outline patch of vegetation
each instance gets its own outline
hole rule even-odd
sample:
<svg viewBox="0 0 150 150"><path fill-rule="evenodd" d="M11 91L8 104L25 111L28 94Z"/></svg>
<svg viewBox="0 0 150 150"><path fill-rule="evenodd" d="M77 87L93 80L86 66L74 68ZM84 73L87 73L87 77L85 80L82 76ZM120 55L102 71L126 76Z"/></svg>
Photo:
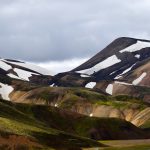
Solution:
<svg viewBox="0 0 150 150"><path fill-rule="evenodd" d="M76 123L76 129L77 133L83 136L86 136L91 137L95 139L101 139L105 140L115 139L123 139L128 137L128 139L132 138L133 134L134 136L140 134L141 134L141 138L143 136L141 131L138 131L138 128L136 128L130 123L123 120L122 120L115 118L101 118L99 119L94 117L92 118L87 117L87 118L82 119L84 118L78 120ZM135 133L136 131L136 134Z"/></svg>
<svg viewBox="0 0 150 150"><path fill-rule="evenodd" d="M70 93L66 95L60 103L59 106L62 108L68 109L75 105L81 98L80 98L77 96Z"/></svg>
<svg viewBox="0 0 150 150"><path fill-rule="evenodd" d="M76 96L76 98L80 99L80 101L90 102L91 104L102 105L114 106L116 108L122 108L120 107L125 108L125 107L127 108L131 106L133 104L137 104L139 105L139 109L143 110L146 106L144 105L146 105L141 99L126 95L122 95L114 96L115 97L103 95L99 93L85 89L81 88L73 88L69 90L71 94Z"/></svg>
<svg viewBox="0 0 150 150"><path fill-rule="evenodd" d="M55 100L57 100L59 95L57 93L53 92L50 93L47 89L47 92L46 90L36 95L35 98L37 98L44 99L46 102L46 104L51 104L49 103Z"/></svg>
<svg viewBox="0 0 150 150"><path fill-rule="evenodd" d="M96 102L96 105L102 105L111 106L118 109L123 108L130 108L132 104L131 103L127 103L123 102L110 100L111 101L100 101Z"/></svg>
<svg viewBox="0 0 150 150"><path fill-rule="evenodd" d="M67 91L64 97L60 101L59 106L62 108L66 108L68 109L73 107L77 104L90 103L94 105L100 105L113 106L115 108L131 108L133 105L137 107L137 109L142 110L146 107L146 104L144 102L137 98L131 97L133 96L122 95L114 96L114 97L103 95L99 93L91 91L87 89L79 88L73 88L67 89L66 87L66 91Z"/></svg>
<svg viewBox="0 0 150 150"><path fill-rule="evenodd" d="M124 95L116 95L118 96L114 96L113 98L119 101L130 101L128 100L133 101L140 101L141 99L133 97L134 96Z"/></svg>
<svg viewBox="0 0 150 150"><path fill-rule="evenodd" d="M105 101L109 99L108 98L106 95L103 95L99 93L93 91L82 89L76 89L72 91L74 92L73 93L78 96L84 98L88 100L101 100Z"/></svg>

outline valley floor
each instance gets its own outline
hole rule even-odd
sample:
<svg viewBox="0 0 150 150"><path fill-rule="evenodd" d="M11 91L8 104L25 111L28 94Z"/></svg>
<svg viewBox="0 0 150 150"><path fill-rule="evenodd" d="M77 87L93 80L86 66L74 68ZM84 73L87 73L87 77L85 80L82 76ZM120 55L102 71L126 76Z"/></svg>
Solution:
<svg viewBox="0 0 150 150"><path fill-rule="evenodd" d="M150 150L150 139L144 139L142 140L122 140L106 141L100 141L100 142L109 146L110 147L104 148L96 148L82 149L85 150Z"/></svg>

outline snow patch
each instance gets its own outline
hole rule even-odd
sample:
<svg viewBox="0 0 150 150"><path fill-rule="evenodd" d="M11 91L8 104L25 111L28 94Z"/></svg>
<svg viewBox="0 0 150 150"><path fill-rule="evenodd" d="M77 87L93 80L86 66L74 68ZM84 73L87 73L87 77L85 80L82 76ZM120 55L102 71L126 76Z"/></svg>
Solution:
<svg viewBox="0 0 150 150"><path fill-rule="evenodd" d="M138 85L143 79L147 74L146 72L143 73L141 73L143 74L132 82L133 85Z"/></svg>
<svg viewBox="0 0 150 150"><path fill-rule="evenodd" d="M56 85L54 83L50 85L50 87L54 87Z"/></svg>
<svg viewBox="0 0 150 150"><path fill-rule="evenodd" d="M10 70L11 68L12 70L12 67L1 60L0 61L0 68L1 68L6 71Z"/></svg>
<svg viewBox="0 0 150 150"><path fill-rule="evenodd" d="M113 79L118 79L122 77L122 75L123 75L131 70L136 64L137 63L134 64L130 67L122 72L122 73L118 75Z"/></svg>
<svg viewBox="0 0 150 150"><path fill-rule="evenodd" d="M30 78L33 74L37 75L37 74L27 71L22 70L17 68L14 68L14 70L17 74L19 77L20 78L25 79L23 80L29 81L29 76Z"/></svg>
<svg viewBox="0 0 150 150"><path fill-rule="evenodd" d="M91 77L88 75L82 74L79 76L84 77Z"/></svg>
<svg viewBox="0 0 150 150"><path fill-rule="evenodd" d="M122 76L119 75L114 78L114 79L118 79L122 77Z"/></svg>
<svg viewBox="0 0 150 150"><path fill-rule="evenodd" d="M109 84L106 89L106 93L110 94L111 96L113 93L113 84Z"/></svg>
<svg viewBox="0 0 150 150"><path fill-rule="evenodd" d="M5 60L3 61L16 65L29 69L39 73L43 75L50 75L50 71L47 70L39 66L37 66L31 63L29 63L23 62L25 63L19 62L13 62Z"/></svg>
<svg viewBox="0 0 150 150"><path fill-rule="evenodd" d="M138 51L144 48L149 47L150 47L150 42L138 41L136 41L138 42L120 51L120 53L127 52L133 52Z"/></svg>
<svg viewBox="0 0 150 150"><path fill-rule="evenodd" d="M13 87L6 84L0 83L0 87L1 85L0 89L0 93L3 99L6 100L10 100L9 95L14 89L13 88Z"/></svg>
<svg viewBox="0 0 150 150"><path fill-rule="evenodd" d="M122 75L130 71L136 64L137 63L134 64L129 68L123 71L120 75Z"/></svg>
<svg viewBox="0 0 150 150"><path fill-rule="evenodd" d="M115 81L115 83L123 85L132 85L132 84L124 82Z"/></svg>
<svg viewBox="0 0 150 150"><path fill-rule="evenodd" d="M117 71L112 71L114 72L110 73L111 76L113 74Z"/></svg>
<svg viewBox="0 0 150 150"><path fill-rule="evenodd" d="M23 80L21 78L11 73L10 73L6 75L10 77L11 77L11 78Z"/></svg>
<svg viewBox="0 0 150 150"><path fill-rule="evenodd" d="M91 82L85 85L87 86L84 87L88 88L92 88L90 89L94 88L95 84L96 86L96 82Z"/></svg>
<svg viewBox="0 0 150 150"><path fill-rule="evenodd" d="M117 63L121 62L120 58L119 60L116 55L114 55L109 57L103 61L88 69L83 70L79 71L77 71L77 72L85 74L90 75L101 70L109 67L112 66Z"/></svg>
<svg viewBox="0 0 150 150"><path fill-rule="evenodd" d="M141 55L137 54L134 56L139 59L141 57L139 56Z"/></svg>

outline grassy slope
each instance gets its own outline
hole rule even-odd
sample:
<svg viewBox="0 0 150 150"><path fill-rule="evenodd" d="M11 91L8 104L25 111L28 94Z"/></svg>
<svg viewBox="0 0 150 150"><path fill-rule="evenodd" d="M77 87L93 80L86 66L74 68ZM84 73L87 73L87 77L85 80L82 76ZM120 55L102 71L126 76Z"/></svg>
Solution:
<svg viewBox="0 0 150 150"><path fill-rule="evenodd" d="M39 105L23 104L17 104L5 101L1 101L0 104L0 127L6 131L11 132L12 132L23 135L30 135L34 132L46 133L55 134L53 135L58 134L58 130L59 130L71 133L89 138L98 139L122 139L143 138L145 137L145 133L140 129L134 126L130 123L123 120L112 118L101 118L89 117L70 112L59 109L52 107ZM57 129L56 131L53 129Z"/></svg>
<svg viewBox="0 0 150 150"><path fill-rule="evenodd" d="M47 125L35 118L34 117L30 110L31 108L32 107L17 104L13 104L9 102L3 101L1 101L0 104L0 131L4 133L9 135L14 134L21 135L29 137L34 137L40 144L45 146L46 147L61 148L65 147L66 149L69 148L74 148L78 149L80 147L86 147L101 146L96 141L92 141L92 140L69 134L66 133L62 131L57 130L53 128L48 127ZM19 108L19 109L16 108L20 107ZM45 117L47 116L42 116Z"/></svg>

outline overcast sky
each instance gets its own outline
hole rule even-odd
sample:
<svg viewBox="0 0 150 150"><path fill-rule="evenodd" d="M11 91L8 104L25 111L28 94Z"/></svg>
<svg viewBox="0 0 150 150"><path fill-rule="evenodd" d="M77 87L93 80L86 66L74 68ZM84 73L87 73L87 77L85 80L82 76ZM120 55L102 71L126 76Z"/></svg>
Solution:
<svg viewBox="0 0 150 150"><path fill-rule="evenodd" d="M150 0L0 0L0 57L18 59L43 64L55 62L55 64L61 62L68 62L68 60L73 60L81 63L98 52L113 40L121 36L127 36L139 38L150 39Z"/></svg>

